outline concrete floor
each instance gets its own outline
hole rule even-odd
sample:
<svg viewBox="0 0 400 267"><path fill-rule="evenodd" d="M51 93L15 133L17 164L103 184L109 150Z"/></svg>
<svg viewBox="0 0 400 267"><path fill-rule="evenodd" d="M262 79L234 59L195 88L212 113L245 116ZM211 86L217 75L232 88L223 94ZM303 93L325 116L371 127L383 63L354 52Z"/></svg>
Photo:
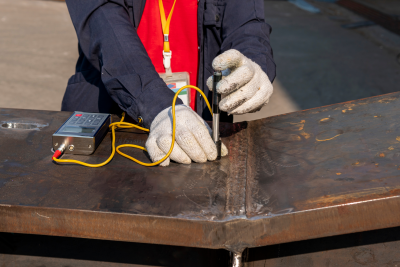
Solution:
<svg viewBox="0 0 400 267"><path fill-rule="evenodd" d="M342 29L341 24L364 20L335 4L309 0L310 3L321 9L321 13L315 14L302 10L289 2L279 1L265 1L265 12L267 20L273 27L271 38L278 74L274 84L275 91L268 105L258 113L239 116L235 116L235 121L252 120L268 116L376 95L399 90L400 66L395 59L400 50L400 37L389 32L379 26L373 26L356 30ZM0 107L53 110L59 110L62 98L68 78L73 74L77 53L77 39L65 3L56 1L30 0L0 0ZM386 0L393 6L393 1Z"/></svg>
<svg viewBox="0 0 400 267"><path fill-rule="evenodd" d="M400 90L400 65L395 60L400 51L400 36L396 35L377 25L353 30L345 29L341 25L367 20L333 3L309 0L307 1L322 11L317 14L307 12L288 2L278 1L265 1L265 12L268 23L272 25L273 31L271 37L271 41L277 66L277 79L274 84L275 94L271 99L270 104L257 113L240 116L236 116L235 121L250 120L293 111L300 109L305 109L388 93ZM387 0L389 4L394 7L393 1ZM381 0L379 6L386 6L382 3L386 0ZM396 6L400 8L398 0Z"/></svg>
<svg viewBox="0 0 400 267"><path fill-rule="evenodd" d="M48 110L60 110L62 97L69 77L72 75L77 57L77 39L65 3L61 2L40 1L30 0L0 0L0 107L9 108L39 109Z"/></svg>

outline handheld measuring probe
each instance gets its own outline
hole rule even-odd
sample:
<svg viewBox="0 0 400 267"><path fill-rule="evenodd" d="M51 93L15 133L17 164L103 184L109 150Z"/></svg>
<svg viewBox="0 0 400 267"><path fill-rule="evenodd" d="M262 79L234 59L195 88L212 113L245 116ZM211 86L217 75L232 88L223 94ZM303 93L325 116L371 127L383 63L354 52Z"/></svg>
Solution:
<svg viewBox="0 0 400 267"><path fill-rule="evenodd" d="M213 133L212 138L214 142L216 145L218 154L217 159L220 159L221 157L222 152L221 151L222 149L220 135L220 111L219 104L221 100L221 96L222 95L217 92L217 86L218 82L220 82L222 78L222 74L220 71L216 71L213 75L213 102L212 109L213 113L212 124L212 129Z"/></svg>

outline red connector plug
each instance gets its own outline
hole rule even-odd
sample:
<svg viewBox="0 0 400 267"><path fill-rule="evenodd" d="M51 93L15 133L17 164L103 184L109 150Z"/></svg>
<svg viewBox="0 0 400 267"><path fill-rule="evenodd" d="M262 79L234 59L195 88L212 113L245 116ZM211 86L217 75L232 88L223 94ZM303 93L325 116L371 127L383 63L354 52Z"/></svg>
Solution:
<svg viewBox="0 0 400 267"><path fill-rule="evenodd" d="M65 150L66 145L65 147L65 145L61 145L55 152L52 157L52 160L57 159L62 155Z"/></svg>
<svg viewBox="0 0 400 267"><path fill-rule="evenodd" d="M62 154L62 152L60 150L56 150L56 152L54 153L52 158L54 159L55 157L56 159L59 158Z"/></svg>

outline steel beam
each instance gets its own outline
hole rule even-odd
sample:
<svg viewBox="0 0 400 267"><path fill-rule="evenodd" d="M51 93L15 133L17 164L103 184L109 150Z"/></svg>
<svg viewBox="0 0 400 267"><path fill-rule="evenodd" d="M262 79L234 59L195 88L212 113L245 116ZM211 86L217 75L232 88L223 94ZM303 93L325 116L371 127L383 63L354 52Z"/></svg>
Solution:
<svg viewBox="0 0 400 267"><path fill-rule="evenodd" d="M0 109L0 223L0 231L7 232L77 237L208 248L224 248L239 254L247 247L253 247L400 226L400 214L395 211L400 209L400 168L399 164L400 152L400 92L380 96L272 117L247 123L223 124L222 139L229 149L229 155L219 161L202 164L181 165L172 163L170 167L143 167L117 155L110 164L102 168L88 168L72 165L57 165L51 161L51 136L71 113L60 112ZM93 156L63 156L93 163L104 161L110 154L110 136L107 136ZM131 143L143 145L147 137L144 133L122 130L117 133L116 144ZM136 150L123 150L140 160L150 160L144 152Z"/></svg>

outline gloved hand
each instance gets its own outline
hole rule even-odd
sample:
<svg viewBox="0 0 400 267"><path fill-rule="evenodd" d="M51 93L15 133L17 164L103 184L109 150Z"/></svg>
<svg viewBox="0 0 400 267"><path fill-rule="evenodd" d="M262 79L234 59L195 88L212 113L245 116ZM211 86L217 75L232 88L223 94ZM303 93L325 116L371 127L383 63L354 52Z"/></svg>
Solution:
<svg viewBox="0 0 400 267"><path fill-rule="evenodd" d="M273 87L268 77L258 64L249 59L235 49L231 49L216 57L213 61L212 65L215 71L220 71L227 70L227 75L222 77L222 79L216 86L217 90L221 95L220 109L231 114L241 114L259 111L263 106L267 104L273 91ZM213 87L213 78L212 76L207 79L207 86L211 91Z"/></svg>
<svg viewBox="0 0 400 267"><path fill-rule="evenodd" d="M184 105L177 105L175 109L176 123L175 145L171 154L160 166L168 166L170 162L170 158L179 163L190 164L192 160L199 163L203 163L208 160L212 161L216 159L217 155L217 149L211 137L212 131L206 122L196 113L190 108ZM153 162L157 161L164 157L168 152L170 148L172 140L172 106L160 112L155 118L151 124L149 136L145 146ZM226 156L228 153L226 146L222 143L222 156Z"/></svg>

